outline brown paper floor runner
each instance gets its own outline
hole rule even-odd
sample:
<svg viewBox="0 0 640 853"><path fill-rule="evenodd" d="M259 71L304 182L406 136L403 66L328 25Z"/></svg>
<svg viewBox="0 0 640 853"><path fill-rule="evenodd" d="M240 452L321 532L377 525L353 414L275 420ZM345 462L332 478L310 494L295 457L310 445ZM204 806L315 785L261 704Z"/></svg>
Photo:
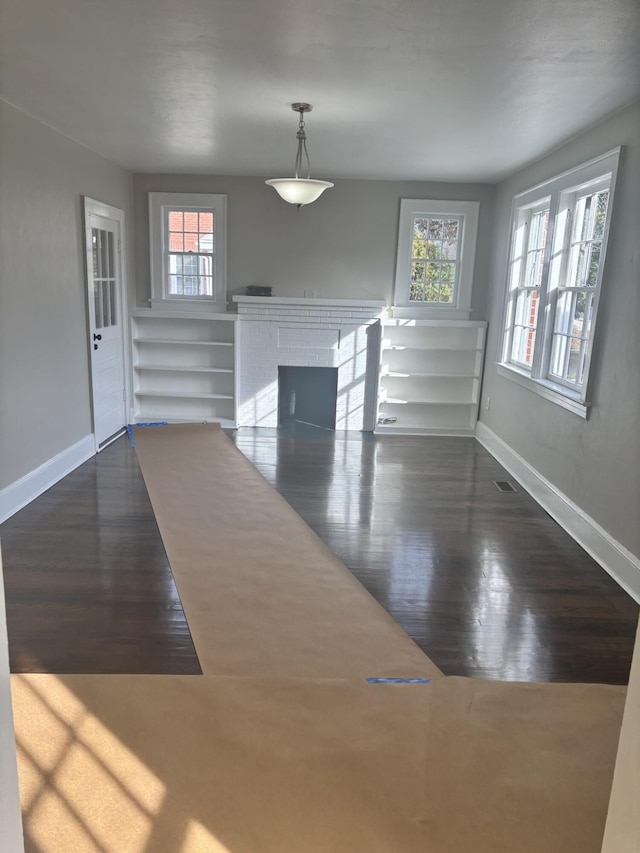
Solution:
<svg viewBox="0 0 640 853"><path fill-rule="evenodd" d="M215 425L193 424L134 429L137 455L204 674L221 675L304 677L442 676L440 672L308 526Z"/></svg>
<svg viewBox="0 0 640 853"><path fill-rule="evenodd" d="M445 678L428 685L368 685L359 680L273 680L181 676L57 676L33 674L12 677L28 853L343 853L599 853L625 689L594 685L543 685L501 684Z"/></svg>

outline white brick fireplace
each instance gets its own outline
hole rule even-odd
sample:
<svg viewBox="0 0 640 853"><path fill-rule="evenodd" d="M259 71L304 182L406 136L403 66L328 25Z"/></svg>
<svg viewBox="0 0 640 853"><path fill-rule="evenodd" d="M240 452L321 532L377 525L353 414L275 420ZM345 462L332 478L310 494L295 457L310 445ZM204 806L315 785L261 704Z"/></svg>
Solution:
<svg viewBox="0 0 640 853"><path fill-rule="evenodd" d="M378 361L377 336L368 334L368 327L380 317L385 307L385 301L233 296L238 305L237 344L237 426L277 427L278 423L278 366L333 367L338 369L336 412L336 430L372 430L375 422Z"/></svg>

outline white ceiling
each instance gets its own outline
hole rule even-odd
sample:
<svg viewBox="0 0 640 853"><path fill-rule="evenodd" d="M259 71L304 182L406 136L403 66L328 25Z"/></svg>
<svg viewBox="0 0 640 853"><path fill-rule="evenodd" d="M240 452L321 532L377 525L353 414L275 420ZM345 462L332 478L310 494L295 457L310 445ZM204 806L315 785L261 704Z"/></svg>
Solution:
<svg viewBox="0 0 640 853"><path fill-rule="evenodd" d="M0 0L0 97L102 155L134 171L257 175L273 177L292 173L297 115L290 110L291 101L310 101L315 107L307 122L313 178L338 177L494 181L543 154L610 113L640 97L640 0Z"/></svg>

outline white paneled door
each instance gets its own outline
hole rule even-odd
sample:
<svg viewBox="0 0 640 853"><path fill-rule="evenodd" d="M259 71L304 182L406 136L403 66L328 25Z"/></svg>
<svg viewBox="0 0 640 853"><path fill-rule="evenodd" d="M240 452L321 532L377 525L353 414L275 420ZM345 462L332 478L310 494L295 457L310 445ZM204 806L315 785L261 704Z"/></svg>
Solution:
<svg viewBox="0 0 640 853"><path fill-rule="evenodd" d="M85 197L85 230L88 297L88 325L91 366L93 412L93 427L97 452L125 429L127 421L126 410L124 347L124 305L122 236L125 212Z"/></svg>

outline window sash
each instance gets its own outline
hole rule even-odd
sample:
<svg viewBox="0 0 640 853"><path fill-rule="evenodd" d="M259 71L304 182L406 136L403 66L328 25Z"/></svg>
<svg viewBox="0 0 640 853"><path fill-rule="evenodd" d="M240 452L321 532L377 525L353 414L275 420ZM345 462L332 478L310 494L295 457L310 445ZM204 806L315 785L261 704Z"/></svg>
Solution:
<svg viewBox="0 0 640 853"><path fill-rule="evenodd" d="M480 204L476 201L463 201L420 199L401 199L400 210L394 296L394 309L409 317L468 318L471 308L474 263Z"/></svg>
<svg viewBox="0 0 640 853"><path fill-rule="evenodd" d="M590 367L612 205L620 148L514 198L502 365L516 370L523 380L545 385L558 397L566 396L570 400L587 406ZM546 188L548 195L549 216L546 246L540 280L530 274L532 265L524 263L525 249L529 244L523 225L530 221L543 202L540 197ZM528 324L522 324L522 311L517 305L522 293L533 294L537 289L536 312ZM533 337L532 351L523 349L522 337L526 328ZM527 287L533 280L540 288ZM573 403L565 407L575 411Z"/></svg>
<svg viewBox="0 0 640 853"><path fill-rule="evenodd" d="M512 320L507 349L507 360L525 372L530 372L533 368L533 360L535 355L540 305L540 292L543 281L549 232L550 200L547 196L517 210L517 225L513 230L510 266L510 286L512 305Z"/></svg>
<svg viewBox="0 0 640 853"><path fill-rule="evenodd" d="M177 309L200 311L214 310L219 306L226 310L226 195L199 193L175 193L149 192L150 249L152 305L171 303Z"/></svg>

